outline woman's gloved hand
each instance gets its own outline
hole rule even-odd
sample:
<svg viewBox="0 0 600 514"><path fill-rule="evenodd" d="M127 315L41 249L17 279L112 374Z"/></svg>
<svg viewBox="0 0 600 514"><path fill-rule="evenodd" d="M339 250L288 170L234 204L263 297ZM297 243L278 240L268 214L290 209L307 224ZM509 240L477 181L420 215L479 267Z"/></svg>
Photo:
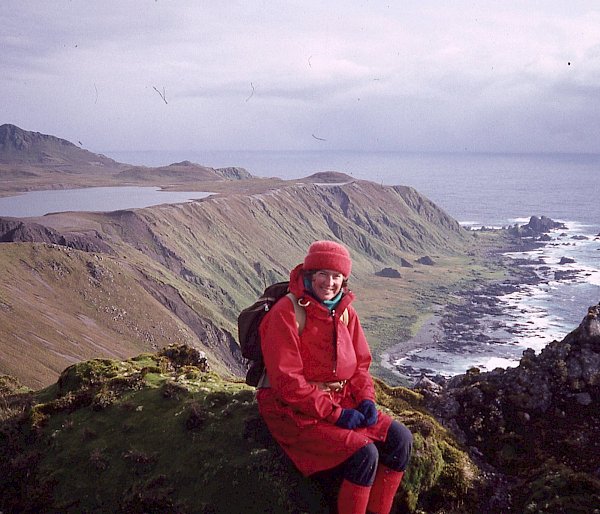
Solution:
<svg viewBox="0 0 600 514"><path fill-rule="evenodd" d="M364 417L364 421L362 426L366 426L366 427L374 425L378 419L378 412L375 403L371 400L366 399L361 401L357 408L357 409Z"/></svg>
<svg viewBox="0 0 600 514"><path fill-rule="evenodd" d="M343 409L340 417L335 424L339 427L351 430L355 429L364 424L365 420L365 417L362 413L355 409Z"/></svg>

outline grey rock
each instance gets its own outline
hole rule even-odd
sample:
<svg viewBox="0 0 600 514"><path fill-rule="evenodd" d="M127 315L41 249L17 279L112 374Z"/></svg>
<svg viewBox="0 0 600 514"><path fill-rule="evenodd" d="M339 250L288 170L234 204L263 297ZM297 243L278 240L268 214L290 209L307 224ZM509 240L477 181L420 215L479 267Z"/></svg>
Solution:
<svg viewBox="0 0 600 514"><path fill-rule="evenodd" d="M418 258L416 262L423 265L427 265L430 266L435 265L435 262L428 256L423 256L425 257Z"/></svg>
<svg viewBox="0 0 600 514"><path fill-rule="evenodd" d="M583 406L587 406L591 404L592 403L592 399L590 394L586 392L582 392L584 393L579 393L575 395L575 400L576 398L577 403Z"/></svg>
<svg viewBox="0 0 600 514"><path fill-rule="evenodd" d="M562 256L559 262L560 266L561 265L572 263L575 263L576 261L574 259L567 257Z"/></svg>
<svg viewBox="0 0 600 514"><path fill-rule="evenodd" d="M387 267L375 273L376 276L384 277L389 278L401 278L401 275L397 269Z"/></svg>

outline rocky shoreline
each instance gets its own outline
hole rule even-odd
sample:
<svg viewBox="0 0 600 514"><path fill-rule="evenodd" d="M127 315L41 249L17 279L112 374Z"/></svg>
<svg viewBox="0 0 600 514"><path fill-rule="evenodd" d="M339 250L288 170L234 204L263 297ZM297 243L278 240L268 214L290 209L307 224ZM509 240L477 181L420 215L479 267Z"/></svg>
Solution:
<svg viewBox="0 0 600 514"><path fill-rule="evenodd" d="M429 354L440 352L461 357L474 351L474 347L489 348L495 345L507 345L510 340L523 336L531 329L530 320L524 320L524 313L512 304L507 304L503 297L515 293L524 293L527 289L548 281L535 271L533 265L538 265L538 269L544 269L544 261L519 258L508 258L504 254L515 251L524 252L543 248L552 241L548 234L551 230L564 228L564 226L547 218L540 219L533 216L531 222L522 227L511 227L508 232L515 237L515 246L498 250L492 258L497 258L508 271L508 278L495 282L478 281L472 288L454 293L461 301L450 303L431 315L412 338L395 345L381 354L381 366L411 381L415 381L424 376L442 381L443 377L433 367L427 368L427 358L421 359L421 364L418 368L411 366L409 362L397 363L427 349ZM559 281L572 280L578 272L573 270L554 271L553 279Z"/></svg>

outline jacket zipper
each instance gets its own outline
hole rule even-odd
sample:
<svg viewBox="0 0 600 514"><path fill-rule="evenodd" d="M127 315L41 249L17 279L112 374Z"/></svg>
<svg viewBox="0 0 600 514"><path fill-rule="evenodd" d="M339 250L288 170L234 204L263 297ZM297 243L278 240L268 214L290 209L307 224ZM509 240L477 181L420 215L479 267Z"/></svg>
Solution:
<svg viewBox="0 0 600 514"><path fill-rule="evenodd" d="M337 339L338 335L337 324L337 320L335 316L335 308L330 312L333 322L333 374L336 375L337 369Z"/></svg>

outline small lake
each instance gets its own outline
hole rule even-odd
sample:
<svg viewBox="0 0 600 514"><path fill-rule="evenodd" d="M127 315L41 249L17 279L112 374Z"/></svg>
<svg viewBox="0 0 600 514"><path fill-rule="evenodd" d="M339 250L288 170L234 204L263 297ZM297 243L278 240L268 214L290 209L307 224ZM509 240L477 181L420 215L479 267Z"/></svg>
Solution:
<svg viewBox="0 0 600 514"><path fill-rule="evenodd" d="M0 198L0 216L16 217L20 218L41 216L50 213L73 211L83 211L106 212L125 209L150 207L155 205L183 203L206 197L214 193L196 191L186 192L164 191L156 187L122 186L124 187L96 187L76 189L32 191L14 196Z"/></svg>

